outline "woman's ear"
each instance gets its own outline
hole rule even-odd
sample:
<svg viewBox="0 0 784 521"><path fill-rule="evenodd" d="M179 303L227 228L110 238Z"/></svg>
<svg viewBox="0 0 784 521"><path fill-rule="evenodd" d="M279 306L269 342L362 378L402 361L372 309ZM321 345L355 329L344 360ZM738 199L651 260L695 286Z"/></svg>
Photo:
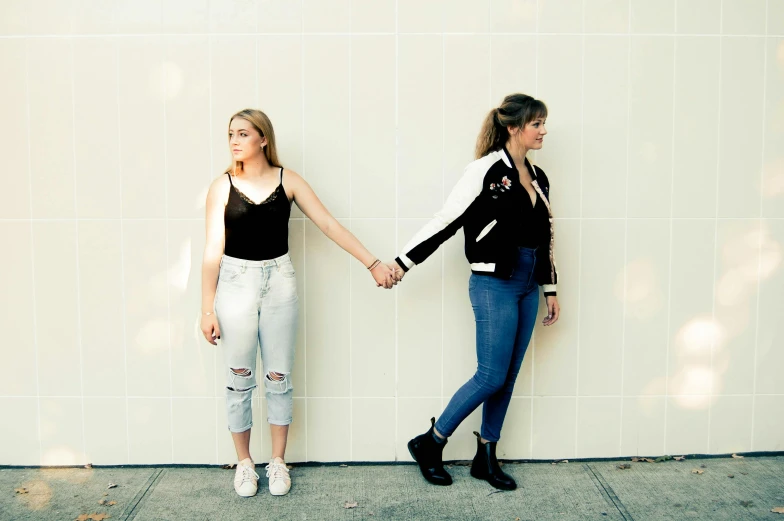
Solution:
<svg viewBox="0 0 784 521"><path fill-rule="evenodd" d="M267 141L266 137L262 137L260 146L262 149L267 145Z"/></svg>

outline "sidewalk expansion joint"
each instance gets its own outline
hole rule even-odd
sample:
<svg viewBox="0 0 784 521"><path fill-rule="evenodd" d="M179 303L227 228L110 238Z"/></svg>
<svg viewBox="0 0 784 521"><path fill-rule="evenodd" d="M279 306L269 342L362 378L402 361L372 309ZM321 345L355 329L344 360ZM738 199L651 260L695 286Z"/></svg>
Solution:
<svg viewBox="0 0 784 521"><path fill-rule="evenodd" d="M610 485L606 481L601 474L595 471L592 466L586 463L583 467L591 478L595 486L608 502L612 504L618 511L624 521L635 521L631 515L616 494Z"/></svg>
<svg viewBox="0 0 784 521"><path fill-rule="evenodd" d="M119 518L120 521L130 521L134 519L141 509L143 503L152 492L160 481L166 469L156 469L156 471L154 472L132 500L127 508Z"/></svg>

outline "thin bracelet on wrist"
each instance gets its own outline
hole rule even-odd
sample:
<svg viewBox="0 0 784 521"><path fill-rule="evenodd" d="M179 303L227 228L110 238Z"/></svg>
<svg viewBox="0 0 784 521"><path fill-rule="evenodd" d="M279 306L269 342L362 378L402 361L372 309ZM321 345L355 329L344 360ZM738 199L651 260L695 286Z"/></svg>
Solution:
<svg viewBox="0 0 784 521"><path fill-rule="evenodd" d="M379 265L382 262L378 259L375 259L375 260L367 269L372 271L375 267Z"/></svg>

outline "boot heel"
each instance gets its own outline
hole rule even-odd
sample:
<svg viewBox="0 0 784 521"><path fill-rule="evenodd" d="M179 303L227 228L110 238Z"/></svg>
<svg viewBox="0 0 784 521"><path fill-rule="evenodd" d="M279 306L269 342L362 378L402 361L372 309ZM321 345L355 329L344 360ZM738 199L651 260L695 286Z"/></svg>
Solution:
<svg viewBox="0 0 784 521"><path fill-rule="evenodd" d="M443 448L446 443L439 444L433 439L435 419L431 418L431 427L427 432L416 437L410 440L407 445L409 452L414 460L418 465L421 473L426 480L434 485L447 486L452 484L452 479L448 472L443 468L442 455Z"/></svg>
<svg viewBox="0 0 784 521"><path fill-rule="evenodd" d="M495 488L503 490L514 490L517 486L513 478L502 471L496 457L496 442L490 442L483 444L479 433L474 432L477 438L477 452L472 464L470 473L474 478L486 481Z"/></svg>

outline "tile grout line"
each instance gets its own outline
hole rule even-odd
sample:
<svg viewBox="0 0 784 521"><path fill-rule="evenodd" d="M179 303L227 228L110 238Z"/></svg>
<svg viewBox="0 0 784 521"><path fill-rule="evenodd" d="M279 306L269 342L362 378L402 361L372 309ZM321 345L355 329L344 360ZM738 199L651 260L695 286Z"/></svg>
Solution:
<svg viewBox="0 0 784 521"><path fill-rule="evenodd" d="M670 364L669 359L672 335L671 327L672 317L672 272L674 221L673 217L674 209L675 152L676 142L675 138L676 116L675 104L676 100L677 54L677 37L673 35L672 84L672 119L671 142L671 180L669 219L669 236L668 269L667 314L667 341L665 357L665 378L663 434L662 445L662 453L666 453L667 441L667 433L670 373ZM674 19L674 30L677 31L677 0L675 0Z"/></svg>
<svg viewBox="0 0 784 521"><path fill-rule="evenodd" d="M254 99L256 108L260 110L261 104L259 72L260 67L259 60L259 40L261 36L259 34L259 6L254 3L254 24L255 32L254 36L255 50L255 84ZM264 445L265 429L261 427L259 428L258 447L259 454L263 454ZM260 414L262 410L262 394L257 386L255 393L258 405L258 410ZM212 68L210 59L210 82L212 82ZM258 355L260 358L261 349L258 345ZM267 436L269 436L271 441L271 433L267 430ZM290 230L287 234L287 241L290 233ZM216 447L217 445L217 436L216 438ZM210 99L210 104L213 102ZM213 153L211 150L211 157Z"/></svg>
<svg viewBox="0 0 784 521"><path fill-rule="evenodd" d="M171 296L169 275L170 263L169 251L170 247L170 237L168 221L169 215L169 195L168 191L169 175L168 148L168 119L167 115L168 75L169 39L164 37L161 42L165 45L164 60L161 64L162 75L163 121L164 165L164 204L165 216L167 223L165 227L166 261L165 280L166 284L167 324L167 333L169 372L169 388L170 416L169 420L171 451L171 460L174 464L174 419L173 380L171 338L172 334L171 327Z"/></svg>
<svg viewBox="0 0 784 521"><path fill-rule="evenodd" d="M125 398L126 440L127 462L131 463L130 450L130 423L128 393L128 358L127 335L127 313L125 269L124 220L124 205L122 153L121 73L121 64L120 41L115 41L116 49L117 110L118 130L118 168L120 211L119 227L120 231L120 266L122 310L123 345L123 359L125 375Z"/></svg>
<svg viewBox="0 0 784 521"><path fill-rule="evenodd" d="M584 116L585 96L584 92L585 80L585 55L586 51L585 32L585 6L586 0L582 0L581 5L582 9L581 32L581 70L580 103L581 120L580 125L581 130L580 147L580 197L578 247L577 314L576 370L575 389L575 411L574 416L575 422L574 431L573 452L576 458L578 452L579 420L580 391L579 387L580 379L580 360L581 298L582 262L583 208L584 154L584 140L583 133L585 120Z"/></svg>
<svg viewBox="0 0 784 521"><path fill-rule="evenodd" d="M30 94L30 57L29 40L25 40L25 80L26 104L27 130L28 172L29 201L30 217L29 225L30 231L30 248L31 260L32 304L33 340L36 374L36 394L39 455L39 462L43 463L43 449L41 425L41 412L40 371L39 354L37 308L35 266L35 239L33 215L33 179L32 168L31 125L31 106L32 102Z"/></svg>
<svg viewBox="0 0 784 521"><path fill-rule="evenodd" d="M306 176L305 159L305 123L306 119L305 88L306 79L305 70L304 5L304 0L300 0L300 32L298 35L300 39L301 104L302 112L302 145L300 153L302 176ZM307 366L308 326L307 304L302 305L303 323L303 360L304 366L303 377L305 384L305 397L308 397L307 382ZM303 216L302 223L303 291L304 300L307 301L307 221ZM308 420L309 414L308 401L306 398L305 403L304 437L305 439L305 461L309 461L308 456L309 439L308 434Z"/></svg>
<svg viewBox="0 0 784 521"><path fill-rule="evenodd" d="M628 251L629 247L628 238L629 221L628 220L629 198L630 152L631 116L632 108L632 77L631 73L632 59L631 17L632 7L631 2L627 0L628 12L628 26L629 36L627 42L627 99L626 138L626 165L625 188L624 243L623 276L623 302L622 315L620 380L620 393L622 397L620 401L620 418L619 425L618 454L622 454L623 438L624 402L623 397L625 390L625 360L628 293L628 273L629 269L628 258Z"/></svg>
<svg viewBox="0 0 784 521"><path fill-rule="evenodd" d="M141 218L132 217L128 218L37 218L33 219L21 218L0 218L0 223L22 222L27 223L31 221L48 223L53 222L109 222L121 220L131 222L150 222L167 221L171 222L204 221L203 217L171 217L167 219L163 217L148 217ZM757 221L760 217L673 217L672 220L685 222L694 221ZM605 221L626 220L622 217L554 217L555 221ZM644 220L648 221L665 220L669 221L669 217L629 217L628 220ZM373 221L394 220L394 217L359 217L352 220L366 220ZM415 220L420 221L430 219L432 216L406 217L399 217L400 220ZM770 221L783 221L784 217L765 217ZM290 220L297 221L310 220L306 217L291 217ZM339 220L350 220L348 216L335 216Z"/></svg>
<svg viewBox="0 0 784 521"><path fill-rule="evenodd" d="M210 166L208 174L208 180L211 186L211 180L213 173L212 169L214 165L213 106L212 100L213 94L213 81L212 70L213 48L213 39L212 35L208 35L207 40L207 49L208 87L208 108L209 112L208 121L209 126L208 135L210 146L209 157L210 155ZM215 433L215 458L216 463L220 461L219 443L218 440L220 434L217 419L219 414L220 400L215 395L214 414L216 418ZM213 351L213 391L217 396L218 382L218 345ZM204 311L200 304L198 321L199 325L203 316ZM206 202L205 200L205 222L206 220ZM212 0L208 0L208 11L209 5ZM205 242L206 240L206 228L205 230ZM213 312L214 310L214 299L213 301ZM258 62L255 67L258 68Z"/></svg>
<svg viewBox="0 0 784 521"><path fill-rule="evenodd" d="M716 186L715 190L713 264L712 291L712 326L718 330L718 325L716 315L716 289L718 269L718 257L720 253L718 242L719 193L721 178L721 123L723 56L723 37L719 35L718 101L717 114L717 129ZM717 335L712 336L710 346L710 380L708 385L710 397L708 404L708 423L706 447L706 452L710 452L713 401L715 397L714 352L717 347ZM724 30L723 0L720 1L720 33Z"/></svg>
<svg viewBox="0 0 784 521"><path fill-rule="evenodd" d="M74 225L75 237L75 249L76 301L75 305L77 317L76 328L76 340L78 345L79 357L80 399L82 435L82 457L86 459L87 455L85 420L84 387L84 362L82 329L81 290L79 232L79 224L77 220ZM74 215L79 216L78 201L78 184L76 158L76 106L75 99L76 95L75 80L76 73L75 60L75 48L74 39L69 41L70 53L71 79L71 95L72 123L71 127L72 135L72 158L74 189L73 187L74 205ZM84 460L85 464L90 462Z"/></svg>
<svg viewBox="0 0 784 521"><path fill-rule="evenodd" d="M209 32L147 33L107 33L85 34L58 34L36 35L27 34L11 35L0 35L0 40L9 40L79 39L118 38L143 38L151 36L170 37L193 37L202 36L225 37L274 36L302 36L305 32L258 32L254 33L242 32ZM624 32L614 32L604 33L598 32L589 34L593 36L617 37L636 36L661 37L683 36L692 37L713 37L722 36L729 38L779 39L784 38L784 34L741 34L699 33L635 32L631 34ZM439 36L443 35L458 36L484 36L489 34L495 36L536 36L536 32L484 31L445 31L439 32L414 31L399 33L404 35L425 36ZM342 32L309 31L307 36L350 36L350 33ZM354 36L394 36L395 32L355 32ZM583 36L578 32L540 32L541 36Z"/></svg>
<svg viewBox="0 0 784 521"><path fill-rule="evenodd" d="M531 340L531 375L529 425L529 457L533 457L534 421L534 400L536 367L536 349L537 343L536 334L534 330ZM535 55L534 82L534 97L538 99L539 77L539 62L538 58L539 54L539 0L536 0L535 29Z"/></svg>
<svg viewBox="0 0 784 521"><path fill-rule="evenodd" d="M441 167L441 199L438 205L443 206L445 198L445 169L444 165L445 145L445 68L446 57L444 29L444 12L442 9L441 16L441 76L441 134L442 146L440 159ZM443 412L444 406L444 329L445 325L444 312L444 306L445 284L444 280L445 266L445 255L443 250L440 250L440 312L440 408Z"/></svg>
<svg viewBox="0 0 784 521"><path fill-rule="evenodd" d="M764 41L763 54L763 84L762 107L762 129L761 140L762 144L761 151L760 191L759 200L760 205L758 258L755 324L752 397L751 417L750 450L754 450L754 435L756 419L756 407L758 364L759 336L760 324L759 316L760 302L760 296L762 288L762 248L765 236L764 215L764 174L766 145L766 129L767 119L765 110L767 103L768 41ZM766 1L765 34L768 34L769 0Z"/></svg>
<svg viewBox="0 0 784 521"><path fill-rule="evenodd" d="M348 45L348 169L349 185L348 189L349 209L349 220L348 225L350 230L354 231L353 214L353 174L352 165L353 143L352 126L353 108L352 100L353 90L353 76L352 72L353 60L353 37L351 33L353 26L352 20L353 6L353 0L349 0L349 9L348 22L349 26ZM348 291L348 320L349 376L348 380L349 392L349 460L353 462L353 451L354 411L353 378L353 304L352 263L353 259L350 255L346 255L347 259Z"/></svg>
<svg viewBox="0 0 784 521"><path fill-rule="evenodd" d="M395 117L395 205L395 249L394 254L400 251L398 227L399 207L399 139L400 135L399 122L399 9L399 0L395 0ZM398 454L399 432L399 336L399 291L394 291L394 346L395 364L394 387L395 426L394 435L394 461L400 461L400 454Z"/></svg>
<svg viewBox="0 0 784 521"><path fill-rule="evenodd" d="M647 394L625 395L618 394L600 395L582 395L583 398L654 398L676 397L681 398L708 397L712 395L705 393L696 393L692 394L675 394L671 395L657 394ZM543 394L532 395L524 394L512 395L512 399L549 398L558 398L562 399L575 398L575 395ZM348 399L347 396L309 396L299 395L292 398L296 400ZM196 399L200 400L217 398L213 395L193 395L191 396L180 396L170 397L176 400L191 400ZM171 398L168 396L132 395L128 399L165 400ZM0 395L0 399L33 399L39 395ZM753 397L752 393L723 394L722 397L729 397L748 398ZM40 395L41 398L79 398L79 395ZM382 396L363 396L362 399L387 400L393 400L394 396ZM406 399L437 399L439 395L423 395L421 396L407 396ZM756 396L777 397L784 397L784 393L760 393ZM100 398L123 399L125 395L104 395Z"/></svg>

